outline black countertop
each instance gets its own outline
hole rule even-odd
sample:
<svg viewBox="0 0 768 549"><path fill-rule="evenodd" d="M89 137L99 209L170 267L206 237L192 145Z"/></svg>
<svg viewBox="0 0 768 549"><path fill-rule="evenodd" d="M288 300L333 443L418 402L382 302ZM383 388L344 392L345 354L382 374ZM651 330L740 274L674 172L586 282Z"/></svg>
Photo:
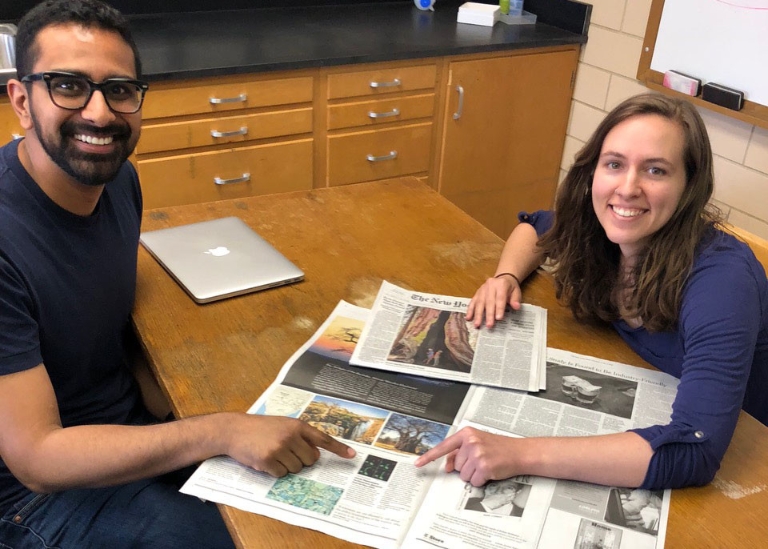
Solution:
<svg viewBox="0 0 768 549"><path fill-rule="evenodd" d="M459 3L438 0L434 12L422 11L409 3L359 4L349 5L196 12L131 16L131 25L142 59L144 80L157 81L409 59L586 43L586 32L581 34L538 22L534 25L508 25L501 23L488 27L456 23ZM587 10L586 21L576 23L587 26L589 14Z"/></svg>

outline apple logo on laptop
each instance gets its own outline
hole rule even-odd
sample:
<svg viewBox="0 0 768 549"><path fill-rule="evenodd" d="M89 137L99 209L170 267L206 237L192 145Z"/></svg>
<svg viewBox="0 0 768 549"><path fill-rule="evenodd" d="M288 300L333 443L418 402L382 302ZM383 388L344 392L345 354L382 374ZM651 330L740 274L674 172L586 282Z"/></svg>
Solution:
<svg viewBox="0 0 768 549"><path fill-rule="evenodd" d="M223 246L219 246L215 248L211 248L203 253L210 255L217 257L228 255L230 251L227 247Z"/></svg>

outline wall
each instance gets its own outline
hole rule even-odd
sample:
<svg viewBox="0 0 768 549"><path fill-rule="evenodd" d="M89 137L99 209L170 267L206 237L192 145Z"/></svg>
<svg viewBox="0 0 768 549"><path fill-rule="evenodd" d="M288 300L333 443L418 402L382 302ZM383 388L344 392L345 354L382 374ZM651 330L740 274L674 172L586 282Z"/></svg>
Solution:
<svg viewBox="0 0 768 549"><path fill-rule="evenodd" d="M561 166L561 178L573 160L574 156L583 145L606 113L627 97L647 91L635 78L643 41L651 0L588 0L593 6L588 43L582 51L575 84L571 114ZM729 222L764 238L768 238L768 131L701 108L700 112L707 126L715 157L715 203L722 208Z"/></svg>

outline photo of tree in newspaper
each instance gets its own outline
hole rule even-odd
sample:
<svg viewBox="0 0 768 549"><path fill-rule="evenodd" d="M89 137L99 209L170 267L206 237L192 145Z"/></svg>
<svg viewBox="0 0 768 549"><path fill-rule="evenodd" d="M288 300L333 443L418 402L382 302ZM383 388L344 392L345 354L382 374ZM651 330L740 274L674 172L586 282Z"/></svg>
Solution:
<svg viewBox="0 0 768 549"><path fill-rule="evenodd" d="M409 305L406 310L402 325L387 358L391 361L408 364L418 364L430 367L467 373L471 371L477 339L478 330L470 323L466 321L464 313L447 311L428 307Z"/></svg>
<svg viewBox="0 0 768 549"><path fill-rule="evenodd" d="M357 319L353 319L339 316L333 319L327 328L313 344L311 348L312 352L325 356L342 360L348 362L354 350L365 323Z"/></svg>
<svg viewBox="0 0 768 549"><path fill-rule="evenodd" d="M531 489L531 484L522 481L527 477L512 477L512 478L489 482L483 486L477 487L467 483L465 487L466 494L460 508L466 511L482 512L501 516L522 517Z"/></svg>
<svg viewBox="0 0 768 549"><path fill-rule="evenodd" d="M421 455L435 446L447 436L450 426L416 417L393 413L383 428L380 438L376 441L375 445L381 448L409 454Z"/></svg>
<svg viewBox="0 0 768 549"><path fill-rule="evenodd" d="M631 418L638 386L637 382L608 375L577 368L570 367L547 361L546 390L530 394L536 397L571 405L627 419Z"/></svg>
<svg viewBox="0 0 768 549"><path fill-rule="evenodd" d="M388 412L378 408L333 398L317 395L303 412L299 418L315 428L332 436L370 445L374 441L386 419Z"/></svg>

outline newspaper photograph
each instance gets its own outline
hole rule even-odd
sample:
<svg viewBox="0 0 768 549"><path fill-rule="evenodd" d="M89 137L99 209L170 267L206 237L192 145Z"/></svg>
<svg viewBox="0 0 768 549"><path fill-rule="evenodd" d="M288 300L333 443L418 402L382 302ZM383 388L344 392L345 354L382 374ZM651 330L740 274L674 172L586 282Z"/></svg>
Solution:
<svg viewBox="0 0 768 549"><path fill-rule="evenodd" d="M547 386L545 381L547 312L540 307L524 303L519 311L508 311L503 320L497 321L493 328L475 328L474 324L464 319L470 299L409 291L384 281L373 306L371 319L365 326L351 359L351 364L408 374L525 391L537 391Z"/></svg>
<svg viewBox="0 0 768 549"><path fill-rule="evenodd" d="M375 547L390 548L400 547L409 526L436 475L437 465L416 470L413 461L452 433L474 387L464 383L426 378L351 366L349 359L369 314L368 310L341 302L313 337L289 359L270 388L254 404L248 413L295 417L355 448L357 456L346 460L321 449L321 458L312 466L278 479L246 467L227 457L209 459L201 465L183 487L182 492L303 527L312 528L345 540Z"/></svg>
<svg viewBox="0 0 768 549"><path fill-rule="evenodd" d="M606 487L592 484L530 476L519 476L488 483L482 487L475 487L461 480L458 474L447 474L435 481L404 542L405 547L423 547L495 549L595 549L658 549L663 548L672 491L655 491ZM508 433L469 422L462 422L459 427L470 426L498 434L513 436Z"/></svg>
<svg viewBox="0 0 768 549"><path fill-rule="evenodd" d="M547 385L545 390L534 393L479 387L470 402L464 419L524 437L541 436L584 436L615 433L669 422L679 380L662 372L617 363L550 348L547 351L546 377Z"/></svg>

